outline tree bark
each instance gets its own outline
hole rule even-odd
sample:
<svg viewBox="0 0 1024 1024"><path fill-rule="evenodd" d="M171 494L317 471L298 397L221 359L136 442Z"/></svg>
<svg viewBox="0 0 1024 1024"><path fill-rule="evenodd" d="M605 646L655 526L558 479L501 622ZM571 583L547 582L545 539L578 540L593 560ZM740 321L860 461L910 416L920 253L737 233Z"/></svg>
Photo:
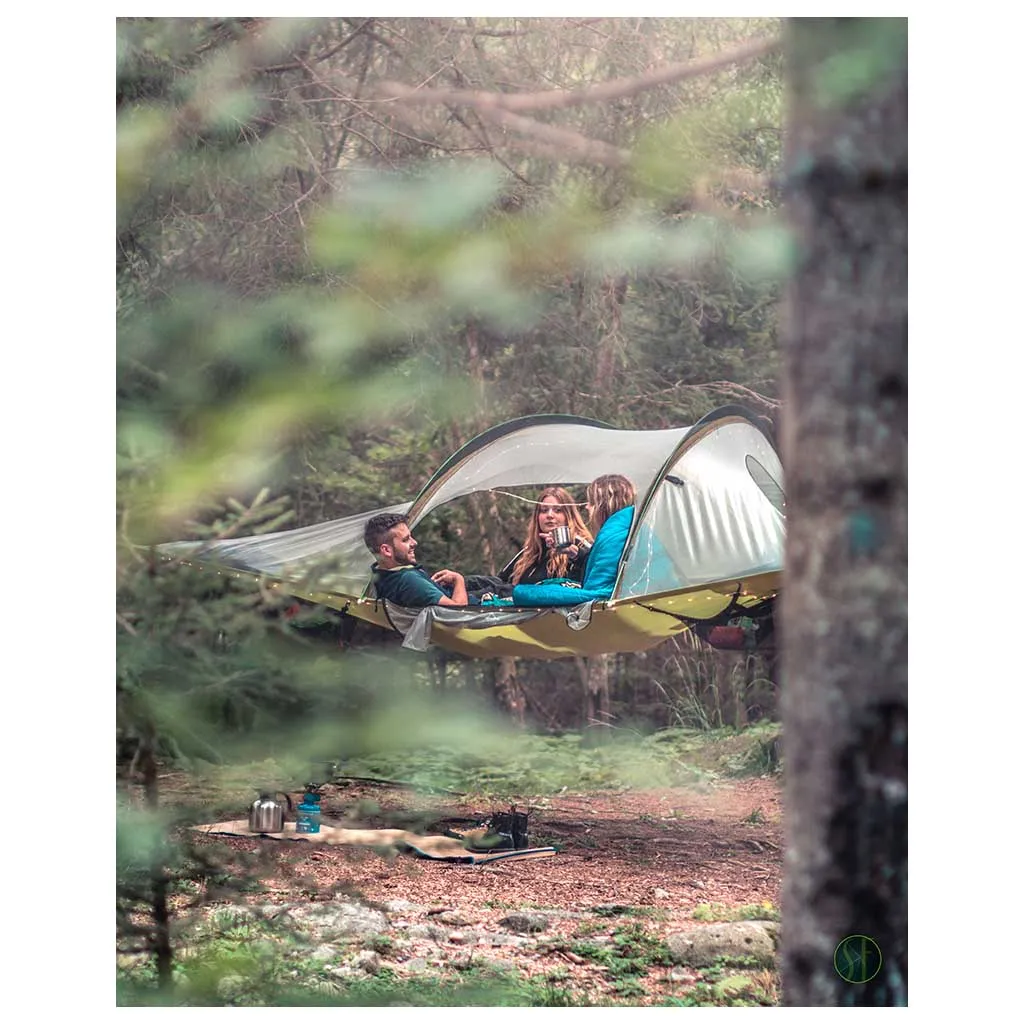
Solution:
<svg viewBox="0 0 1024 1024"><path fill-rule="evenodd" d="M525 714L526 702L525 693L518 679L515 656L503 656L498 659L495 668L495 695L501 707L509 714L515 725L521 728L525 726Z"/></svg>
<svg viewBox="0 0 1024 1024"><path fill-rule="evenodd" d="M782 441L787 480L786 582L781 602L782 708L785 764L786 847L782 963L784 1002L792 1006L907 1005L907 89L905 21L796 18L787 25L792 114L786 154L789 212L801 260L788 294ZM845 60L848 74L874 60L871 89L852 99L822 100L823 77ZM875 944L882 960L874 978L852 975L837 949L847 936L865 936Z"/></svg>
<svg viewBox="0 0 1024 1024"><path fill-rule="evenodd" d="M575 660L583 686L584 696L584 732L595 738L603 738L610 724L611 718L608 655L600 654L584 658L576 656Z"/></svg>
<svg viewBox="0 0 1024 1024"><path fill-rule="evenodd" d="M160 853L155 851L150 865L151 907L153 923L152 944L155 957L158 986L162 991L169 991L173 984L173 954L170 931L170 910L168 900L168 881L165 863ZM152 737L143 737L140 766L147 809L155 814L159 810L158 769Z"/></svg>
<svg viewBox="0 0 1024 1024"><path fill-rule="evenodd" d="M628 288L628 278L624 276L604 278L601 284L599 302L601 315L594 362L594 375L592 387L596 393L607 392L614 380L620 353L624 346L621 315Z"/></svg>

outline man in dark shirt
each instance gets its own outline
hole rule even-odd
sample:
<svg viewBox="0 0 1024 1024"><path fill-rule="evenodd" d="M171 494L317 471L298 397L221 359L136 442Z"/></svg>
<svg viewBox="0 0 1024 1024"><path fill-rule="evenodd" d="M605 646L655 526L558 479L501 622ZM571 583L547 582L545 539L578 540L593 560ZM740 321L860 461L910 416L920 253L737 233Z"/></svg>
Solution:
<svg viewBox="0 0 1024 1024"><path fill-rule="evenodd" d="M464 575L450 569L442 569L430 574L417 564L415 550L418 542L412 537L406 516L393 513L381 513L368 520L364 529L364 540L368 549L378 557L372 568L377 596L406 607L423 607L433 605L462 607L480 604L480 596L468 595Z"/></svg>

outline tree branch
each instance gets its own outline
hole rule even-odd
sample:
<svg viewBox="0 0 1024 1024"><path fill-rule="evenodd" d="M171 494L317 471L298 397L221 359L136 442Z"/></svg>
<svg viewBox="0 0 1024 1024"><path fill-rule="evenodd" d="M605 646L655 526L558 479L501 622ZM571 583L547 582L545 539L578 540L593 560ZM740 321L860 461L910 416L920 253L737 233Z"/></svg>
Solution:
<svg viewBox="0 0 1024 1024"><path fill-rule="evenodd" d="M279 73L290 70L294 70L306 67L310 63L319 63L326 60L338 52L359 36L372 24L375 19L371 17L366 19L355 29L338 42L321 53L307 60L301 59L275 65L253 68L258 73Z"/></svg>
<svg viewBox="0 0 1024 1024"><path fill-rule="evenodd" d="M382 95L407 103L430 104L459 104L471 106L481 112L495 108L505 111L532 111L570 107L629 97L659 86L711 73L734 64L744 63L773 52L781 47L781 40L773 37L754 40L728 51L693 61L672 63L642 75L621 78L576 90L555 90L533 93L507 94L467 90L422 89L391 81L382 82L378 89Z"/></svg>
<svg viewBox="0 0 1024 1024"><path fill-rule="evenodd" d="M138 636L138 632L127 618L119 612L116 612L116 621L132 636Z"/></svg>
<svg viewBox="0 0 1024 1024"><path fill-rule="evenodd" d="M505 160L497 151L496 147L489 137L486 125L482 123L478 113L474 112L478 123L472 126L455 107L448 107L451 117L460 124L475 138L481 143L480 148L486 151L514 177L528 187L532 187L532 183Z"/></svg>
<svg viewBox="0 0 1024 1024"><path fill-rule="evenodd" d="M565 149L571 157L588 162L592 162L614 167L624 166L630 160L630 153L601 141L589 138L576 131L547 124L501 109L485 106L475 108L480 116L493 121L518 134L543 141Z"/></svg>

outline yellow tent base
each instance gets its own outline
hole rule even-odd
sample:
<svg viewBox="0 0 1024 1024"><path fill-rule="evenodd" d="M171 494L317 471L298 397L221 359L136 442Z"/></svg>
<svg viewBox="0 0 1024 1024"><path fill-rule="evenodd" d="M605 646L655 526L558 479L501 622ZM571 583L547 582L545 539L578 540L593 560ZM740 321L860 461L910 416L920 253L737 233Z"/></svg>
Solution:
<svg viewBox="0 0 1024 1024"><path fill-rule="evenodd" d="M535 617L524 621L474 628L465 624L447 624L437 619L431 626L430 644L473 658L516 657L549 660L609 653L644 651L690 630L692 621L709 621L732 607L749 608L777 595L782 583L782 572L772 572L740 580L724 581L649 598L632 598L610 603L594 603L589 623L581 629L572 629L560 609L540 609ZM377 626L398 632L386 613L383 602L334 592L309 590L296 583L274 580L263 583L269 589L338 610ZM244 570L220 570L231 576L257 576ZM487 609L488 618L502 615L506 609ZM522 613L525 609L509 608L509 617Z"/></svg>
<svg viewBox="0 0 1024 1024"><path fill-rule="evenodd" d="M653 598L636 598L608 604L594 604L590 622L583 629L572 629L559 609L544 609L528 621L474 628L464 624L447 624L438 620L431 625L431 643L468 657L483 658L507 656L548 660L600 654L649 650L673 636L686 633L691 627L687 620L707 621L716 617L731 607L752 607L776 595L781 584L781 573L774 572L741 581L733 580ZM362 620L394 630L380 601L345 598L341 595L293 592L306 600L344 610ZM503 609L487 609L489 618L502 613ZM524 609L509 609L509 615L520 613Z"/></svg>

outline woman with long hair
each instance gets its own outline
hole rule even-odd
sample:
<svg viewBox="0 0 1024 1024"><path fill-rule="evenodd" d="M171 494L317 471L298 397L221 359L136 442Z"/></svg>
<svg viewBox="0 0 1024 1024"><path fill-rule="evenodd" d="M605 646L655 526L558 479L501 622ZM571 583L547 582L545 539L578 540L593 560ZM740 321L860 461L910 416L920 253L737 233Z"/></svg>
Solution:
<svg viewBox="0 0 1024 1024"><path fill-rule="evenodd" d="M526 607L566 606L592 601L607 601L612 594L619 567L635 514L636 487L628 478L616 473L595 478L587 487L587 505L590 531L594 537L581 582L555 580L520 583L513 588L512 599L515 605Z"/></svg>
<svg viewBox="0 0 1024 1024"><path fill-rule="evenodd" d="M616 474L611 474L596 478L587 486L587 504L589 515L589 523L595 538L604 524L613 514L636 504L636 490L634 484L626 477Z"/></svg>
<svg viewBox="0 0 1024 1024"><path fill-rule="evenodd" d="M523 549L517 557L502 573L502 577L514 584L539 582L546 579L561 578L579 581L583 579L587 555L593 542L593 535L584 523L573 496L563 487L552 486L544 489L538 497L526 533ZM553 541L553 531L558 526L568 526L571 545L562 549L556 548Z"/></svg>

